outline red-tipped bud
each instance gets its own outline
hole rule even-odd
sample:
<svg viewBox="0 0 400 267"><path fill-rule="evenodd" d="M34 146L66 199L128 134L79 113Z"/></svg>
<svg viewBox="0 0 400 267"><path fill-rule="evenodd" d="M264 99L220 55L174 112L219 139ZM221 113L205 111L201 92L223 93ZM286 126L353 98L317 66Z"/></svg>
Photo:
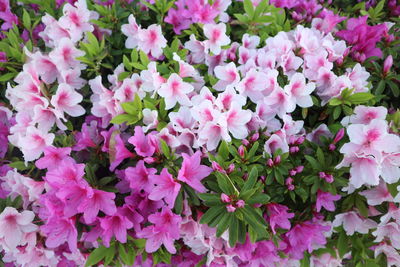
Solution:
<svg viewBox="0 0 400 267"><path fill-rule="evenodd" d="M227 195L223 193L221 195L221 201L225 203L230 203L231 201L230 197Z"/></svg>
<svg viewBox="0 0 400 267"><path fill-rule="evenodd" d="M333 183L334 179L334 178L331 174L327 174L329 175L326 175L325 180L327 183Z"/></svg>
<svg viewBox="0 0 400 267"><path fill-rule="evenodd" d="M227 171L228 174L233 172L235 169L235 164L233 163L231 163L228 168Z"/></svg>
<svg viewBox="0 0 400 267"><path fill-rule="evenodd" d="M289 171L289 173L291 176L295 176L297 173L295 169L293 169Z"/></svg>
<svg viewBox="0 0 400 267"><path fill-rule="evenodd" d="M296 187L292 184L291 184L287 186L287 188L289 191L293 191L295 188Z"/></svg>
<svg viewBox="0 0 400 267"><path fill-rule="evenodd" d="M319 177L323 179L327 178L325 177L327 176L325 172L319 172Z"/></svg>
<svg viewBox="0 0 400 267"><path fill-rule="evenodd" d="M243 145L241 145L240 147L239 145L238 152L239 156L242 158L244 158L245 154L245 150Z"/></svg>
<svg viewBox="0 0 400 267"><path fill-rule="evenodd" d="M341 128L336 134L335 139L334 137L333 143L335 144L341 140L344 136L345 132L344 128Z"/></svg>
<svg viewBox="0 0 400 267"><path fill-rule="evenodd" d="M329 150L332 151L336 150L336 146L334 144L330 144L328 147Z"/></svg>
<svg viewBox="0 0 400 267"><path fill-rule="evenodd" d="M212 167L214 171L219 171L217 172L225 173L225 170L221 167L223 166L221 166L215 161L212 162Z"/></svg>
<svg viewBox="0 0 400 267"><path fill-rule="evenodd" d="M242 139L242 144L245 146L247 146L251 143L246 139Z"/></svg>
<svg viewBox="0 0 400 267"><path fill-rule="evenodd" d="M258 132L254 134L253 134L250 139L252 143L253 142L254 142L258 140L259 138L259 133Z"/></svg>

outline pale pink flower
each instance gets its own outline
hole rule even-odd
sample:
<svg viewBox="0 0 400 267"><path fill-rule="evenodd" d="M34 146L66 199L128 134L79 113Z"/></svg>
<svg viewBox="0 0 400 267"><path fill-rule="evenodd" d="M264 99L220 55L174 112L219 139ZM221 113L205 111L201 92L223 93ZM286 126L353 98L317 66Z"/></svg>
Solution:
<svg viewBox="0 0 400 267"><path fill-rule="evenodd" d="M169 115L170 121L174 130L178 132L182 132L186 129L191 129L195 126L195 121L191 114L191 109L185 106L181 106L178 112L173 112L169 113Z"/></svg>
<svg viewBox="0 0 400 267"><path fill-rule="evenodd" d="M149 52L154 58L158 58L162 55L163 51L163 47L164 49L167 45L167 41L164 37L162 33L161 26L155 24L151 24L147 29L143 29L139 30L138 37L138 47L143 51L148 54Z"/></svg>
<svg viewBox="0 0 400 267"><path fill-rule="evenodd" d="M370 123L373 119L385 120L385 119L387 115L387 110L386 108L381 106L379 107L373 107L361 105L359 105L354 108L354 115L348 116L342 119L342 125L346 126L351 123L352 124L364 124L366 125Z"/></svg>
<svg viewBox="0 0 400 267"><path fill-rule="evenodd" d="M385 182L390 183L388 184L394 183L398 181L400 177L400 153L384 153L382 158L381 167L382 167L381 172L381 176ZM397 150L400 151L400 147L398 146Z"/></svg>
<svg viewBox="0 0 400 267"><path fill-rule="evenodd" d="M44 132L32 126L29 126L26 131L26 136L20 138L18 143L22 152L24 156L25 161L31 161L39 158L43 151L45 147L50 146L53 142L55 135L51 133Z"/></svg>
<svg viewBox="0 0 400 267"><path fill-rule="evenodd" d="M260 37L255 35L251 36L247 33L243 35L242 39L242 43L245 48L250 49L256 49L260 42Z"/></svg>
<svg viewBox="0 0 400 267"><path fill-rule="evenodd" d="M397 250L392 246L385 243L381 243L374 247L374 255L376 259L381 253L384 253L386 257L388 266L400 266L399 264L400 260L400 256Z"/></svg>
<svg viewBox="0 0 400 267"><path fill-rule="evenodd" d="M395 222L389 222L387 223L378 225L377 229L373 232L371 233L377 238L373 241L376 242L381 242L384 238L388 238L391 242L391 244L394 248L399 249L400 249L400 233L399 224Z"/></svg>
<svg viewBox="0 0 400 267"><path fill-rule="evenodd" d="M353 211L348 211L350 212L343 213L336 215L334 221L332 222L332 226L335 227L342 225L347 235L352 235L356 232L364 234L368 233L370 229L376 228L377 224L377 223L370 219L365 219L360 217L359 214Z"/></svg>
<svg viewBox="0 0 400 267"><path fill-rule="evenodd" d="M36 231L38 227L32 223L35 215L32 211L28 211L26 210L20 213L16 209L12 207L6 207L0 215L0 242L4 248L10 251L15 250L17 246L22 245L23 241L23 236L28 233Z"/></svg>
<svg viewBox="0 0 400 267"><path fill-rule="evenodd" d="M311 107L314 104L310 95L313 92L315 88L315 84L311 82L306 84L305 77L300 73L295 73L291 78L289 84L284 87L285 92L287 92L296 103L299 106L303 108Z"/></svg>
<svg viewBox="0 0 400 267"><path fill-rule="evenodd" d="M66 84L60 84L55 95L54 94L51 100L51 104L55 107L56 111L60 112L62 114L58 117L62 117L64 112L68 114L73 117L77 117L82 115L85 113L85 109L81 106L79 104L83 99L82 95L78 93L70 86Z"/></svg>
<svg viewBox="0 0 400 267"><path fill-rule="evenodd" d="M268 80L268 76L263 72L261 72L257 71L254 67L247 72L245 77L243 79L236 87L236 88L240 93L242 95L246 97L249 97L252 102L256 103L261 100L262 100L264 96L264 92L267 88Z"/></svg>
<svg viewBox="0 0 400 267"><path fill-rule="evenodd" d="M49 57L57 66L61 73L64 69L80 67L82 66L81 64L76 58L80 57L85 55L85 52L82 51L77 49L74 44L71 40L67 38L62 38L59 42L55 49L54 49L49 53Z"/></svg>
<svg viewBox="0 0 400 267"><path fill-rule="evenodd" d="M264 148L266 153L270 156L272 156L276 150L280 149L282 153L285 153L289 152L289 147L285 138L284 139L281 135L275 134L274 134L269 137L269 138L265 143Z"/></svg>
<svg viewBox="0 0 400 267"><path fill-rule="evenodd" d="M226 34L226 26L223 22L218 24L205 24L203 27L204 34L207 39L208 39L205 43L206 49L211 51L213 54L218 55L221 53L221 46L224 46L229 44L230 43L230 39Z"/></svg>
<svg viewBox="0 0 400 267"><path fill-rule="evenodd" d="M92 20L90 11L87 9L86 0L78 0L73 7L69 2L64 6L63 11L63 16L59 20L60 25L64 28L68 29L70 36L71 34L71 39L75 42L82 38L83 33L87 32L91 32L95 29L89 22L90 18Z"/></svg>
<svg viewBox="0 0 400 267"><path fill-rule="evenodd" d="M368 190L365 190L359 193L361 195L366 197L368 205L370 205L374 206L379 205L386 201L389 202L393 201L393 198L387 188L386 184L382 181L381 181L378 186L372 188Z"/></svg>
<svg viewBox="0 0 400 267"><path fill-rule="evenodd" d="M191 106L191 102L188 96L188 94L194 90L192 85L183 81L181 77L174 72L168 79L166 83L162 84L159 90L158 89L158 94L164 98L166 106L165 107L167 110L173 108L177 102L181 105Z"/></svg>
<svg viewBox="0 0 400 267"><path fill-rule="evenodd" d="M223 92L218 94L218 96L216 100L215 101L215 105L221 110L227 111L230 110L233 103L238 107L243 107L246 103L246 98L242 95L237 93L233 87L229 86L224 90L226 91Z"/></svg>
<svg viewBox="0 0 400 267"><path fill-rule="evenodd" d="M212 87L218 91L224 91L228 85L230 85L235 86L240 80L240 76L237 70L235 63L231 62L226 65L222 66L216 66L214 70L215 76L220 80Z"/></svg>
<svg viewBox="0 0 400 267"><path fill-rule="evenodd" d="M64 70L62 70L58 77L58 81L60 84L63 83L67 84L74 88L75 89L80 89L86 84L86 80L85 80L80 77L81 73L81 69L78 67L76 67L76 68Z"/></svg>
<svg viewBox="0 0 400 267"><path fill-rule="evenodd" d="M249 131L248 130L246 125L251 119L251 111L247 110L242 110L241 105L241 104L236 102L232 102L230 109L225 113L224 112L224 116L226 120L226 125L229 132L237 139L242 139L246 137L247 137Z"/></svg>
<svg viewBox="0 0 400 267"><path fill-rule="evenodd" d="M284 91L281 87L277 87L270 95L266 97L264 101L273 109L274 109L277 114L279 117L283 117L286 113L290 113L294 111L296 107L296 103L294 99Z"/></svg>
<svg viewBox="0 0 400 267"><path fill-rule="evenodd" d="M191 34L190 37L189 41L188 41L184 44L185 48L189 50L190 51L189 58L189 62L196 64L199 64L204 62L205 58L206 50L204 42L203 42L196 40L195 34Z"/></svg>
<svg viewBox="0 0 400 267"><path fill-rule="evenodd" d="M131 49L136 48L138 44L139 40L139 35L140 27L137 23L135 18L132 13L128 18L128 24L125 24L121 26L121 31L124 35L128 37L126 41L125 42L125 47Z"/></svg>

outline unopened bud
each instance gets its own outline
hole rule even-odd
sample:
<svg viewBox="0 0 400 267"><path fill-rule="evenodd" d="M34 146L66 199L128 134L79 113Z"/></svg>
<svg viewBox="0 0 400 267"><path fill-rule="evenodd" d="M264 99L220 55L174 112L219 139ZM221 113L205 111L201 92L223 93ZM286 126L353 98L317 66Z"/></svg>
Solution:
<svg viewBox="0 0 400 267"><path fill-rule="evenodd" d="M383 72L385 75L390 72L390 70L393 64L393 59L392 55L389 55L385 60L383 66Z"/></svg>
<svg viewBox="0 0 400 267"><path fill-rule="evenodd" d="M231 205L227 205L226 208L228 212L234 212L236 209L233 205L229 204Z"/></svg>
<svg viewBox="0 0 400 267"><path fill-rule="evenodd" d="M244 146L242 144L240 147L239 145L238 152L238 153L241 158L244 158L245 152Z"/></svg>
<svg viewBox="0 0 400 267"><path fill-rule="evenodd" d="M267 166L272 167L274 166L274 162L270 157L267 161Z"/></svg>
<svg viewBox="0 0 400 267"><path fill-rule="evenodd" d="M245 206L245 202L242 200L238 200L236 204L238 208L243 208Z"/></svg>
<svg viewBox="0 0 400 267"><path fill-rule="evenodd" d="M227 195L223 193L221 195L221 201L225 203L230 203L231 201L230 197Z"/></svg>

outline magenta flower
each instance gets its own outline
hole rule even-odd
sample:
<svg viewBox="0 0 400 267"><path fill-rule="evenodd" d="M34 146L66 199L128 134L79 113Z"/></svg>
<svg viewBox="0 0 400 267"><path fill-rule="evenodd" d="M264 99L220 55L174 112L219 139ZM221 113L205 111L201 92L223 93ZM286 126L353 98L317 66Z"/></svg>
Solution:
<svg viewBox="0 0 400 267"><path fill-rule="evenodd" d="M59 148L58 148L51 146L44 148L44 157L41 158L35 162L36 167L40 169L51 169L56 168L61 165L64 160L72 160L69 156L71 151L71 147Z"/></svg>
<svg viewBox="0 0 400 267"><path fill-rule="evenodd" d="M317 212L320 212L322 206L323 207L329 211L333 211L335 210L334 201L336 201L340 199L342 197L339 195L332 195L332 194L328 192L324 192L320 190L318 190L317 195L316 206Z"/></svg>
<svg viewBox="0 0 400 267"><path fill-rule="evenodd" d="M77 230L75 226L75 219L54 216L44 225L40 228L43 233L47 236L46 242L46 246L50 248L55 248L67 242L70 250L75 252L77 249Z"/></svg>
<svg viewBox="0 0 400 267"><path fill-rule="evenodd" d="M110 216L116 213L117 209L114 202L115 194L110 192L106 192L101 190L93 189L93 194L89 197L82 199L83 202L79 205L78 210L83 213L84 218L86 223L91 223L95 221L97 215L100 210L106 214Z"/></svg>
<svg viewBox="0 0 400 267"><path fill-rule="evenodd" d="M177 178L179 180L186 183L199 192L205 192L206 188L202 185L200 181L206 177L212 172L212 168L204 165L200 165L201 161L201 152L197 151L194 155L190 156L184 152L182 155L183 159L182 165Z"/></svg>
<svg viewBox="0 0 400 267"><path fill-rule="evenodd" d="M134 154L128 150L125 146L124 142L121 137L119 133L118 135L115 136L114 146L112 145L109 146L110 160L111 161L110 168L111 171L114 171L117 166L125 159L134 157Z"/></svg>
<svg viewBox="0 0 400 267"><path fill-rule="evenodd" d="M157 172L157 170L153 168L146 168L143 160L140 160L136 165L135 167L128 167L125 171L125 178L129 183L131 188L138 191L143 190L148 193L150 193L153 187L153 185L151 182L149 177Z"/></svg>
<svg viewBox="0 0 400 267"><path fill-rule="evenodd" d="M135 146L135 152L139 155L144 157L148 157L153 155L156 150L156 148L152 143L149 138L149 137L144 134L142 127L138 126L135 127L135 132L134 136L130 137L127 141Z"/></svg>
<svg viewBox="0 0 400 267"><path fill-rule="evenodd" d="M180 216L173 213L168 208L164 208L161 212L153 214L149 216L149 221L154 224L145 228L140 232L137 233L138 237L147 239L146 244L146 252L150 253L154 252L163 244L166 248L171 254L175 254L176 250L174 246L174 240L180 239L180 234L179 229L182 219Z"/></svg>
<svg viewBox="0 0 400 267"><path fill-rule="evenodd" d="M181 34L181 31L189 28L192 22L191 21L191 20L186 18L182 16L182 10L179 9L177 10L173 8L170 8L168 12L167 18L166 16L164 20L167 23L171 24L173 27L174 32L177 34Z"/></svg>
<svg viewBox="0 0 400 267"><path fill-rule="evenodd" d="M287 212L289 208L285 206L280 204L274 203L272 203L267 205L268 215L270 225L273 232L274 233L276 233L275 229L277 225L281 228L286 229L290 229L291 225L289 219L293 218L295 214Z"/></svg>
<svg viewBox="0 0 400 267"><path fill-rule="evenodd" d="M152 183L156 185L150 193L148 197L149 199L157 201L163 199L164 199L168 206L172 208L174 206L175 200L180 190L181 186L178 182L176 182L172 176L165 167L159 175L150 175L149 177Z"/></svg>
<svg viewBox="0 0 400 267"><path fill-rule="evenodd" d="M56 195L65 205L64 210L64 215L68 217L74 216L76 214L81 212L79 206L87 201L87 198L92 198L94 193L93 194L93 189L86 183L81 182L79 183L70 183L65 187L60 187Z"/></svg>
<svg viewBox="0 0 400 267"><path fill-rule="evenodd" d="M100 224L103 231L102 234L102 239L105 245L109 246L112 236L116 236L115 237L118 241L122 243L126 243L127 239L127 230L133 227L133 225L131 221L126 217L122 215L120 208L115 214L111 216L107 216L103 218L100 218Z"/></svg>

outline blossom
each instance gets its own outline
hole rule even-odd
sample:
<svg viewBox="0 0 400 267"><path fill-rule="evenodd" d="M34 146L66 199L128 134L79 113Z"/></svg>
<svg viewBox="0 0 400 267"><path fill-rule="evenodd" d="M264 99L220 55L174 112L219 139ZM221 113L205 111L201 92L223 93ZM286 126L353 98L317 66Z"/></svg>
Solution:
<svg viewBox="0 0 400 267"><path fill-rule="evenodd" d="M79 205L78 210L82 212L86 223L91 223L95 221L97 215L100 210L106 214L111 216L111 215L115 214L117 210L114 202L115 194L110 192L106 192L101 190L93 189L93 194L89 197L82 199L83 202Z"/></svg>
<svg viewBox="0 0 400 267"><path fill-rule="evenodd" d="M122 243L126 243L127 239L127 230L133 227L133 225L131 221L126 217L122 215L120 209L116 211L116 213L110 216L107 216L98 220L100 220L100 224L102 231L102 239L105 245L109 247L112 236L115 236L116 240L117 240Z"/></svg>
<svg viewBox="0 0 400 267"><path fill-rule="evenodd" d="M153 168L146 168L146 167L143 160L140 160L136 165L135 167L129 167L125 169L125 179L128 181L131 188L139 191L142 190L146 191L147 193L151 193L151 188L152 190L153 186L150 180L150 176L155 174L157 170Z"/></svg>
<svg viewBox="0 0 400 267"><path fill-rule="evenodd" d="M144 135L144 133L142 127L138 126L135 127L135 132L134 136L130 137L127 141L135 146L135 152L139 155L145 157L152 156L157 148L150 142L149 134L148 136Z"/></svg>
<svg viewBox="0 0 400 267"><path fill-rule="evenodd" d="M291 225L289 219L293 218L295 213L291 213L287 212L289 208L283 205L274 203L271 203L267 205L269 223L274 234L275 233L276 233L275 229L277 225L281 228L290 230Z"/></svg>
<svg viewBox="0 0 400 267"><path fill-rule="evenodd" d="M152 183L156 185L149 195L149 199L154 200L159 200L164 199L169 207L173 207L177 196L180 190L181 186L178 182L176 182L166 168L164 168L159 175L150 175L149 177Z"/></svg>
<svg viewBox="0 0 400 267"><path fill-rule="evenodd" d="M230 39L229 38L226 34L226 26L223 22L218 24L205 24L203 28L204 34L208 39L209 40L205 41L205 45L206 49L211 51L213 54L218 55L221 53L221 46L224 46L229 44L230 43Z"/></svg>
<svg viewBox="0 0 400 267"><path fill-rule="evenodd" d="M142 231L137 233L138 237L147 239L146 244L146 252L150 253L154 252L163 244L166 248L171 254L175 254L176 250L173 243L175 239L176 240L180 238L179 226L182 221L181 217L173 213L167 208L163 208L161 212L156 213L149 216L149 220L153 225L146 227Z"/></svg>
<svg viewBox="0 0 400 267"><path fill-rule="evenodd" d="M212 87L218 91L222 91L229 85L235 86L240 80L240 76L237 70L236 65L232 62L231 62L224 66L216 66L214 70L216 77L220 80Z"/></svg>
<svg viewBox="0 0 400 267"><path fill-rule="evenodd" d="M282 136L277 134L274 134L269 137L269 138L265 143L264 148L266 153L267 152L271 157L273 153L279 149L280 149L282 153L286 153L289 151L289 147L286 140Z"/></svg>
<svg viewBox="0 0 400 267"><path fill-rule="evenodd" d="M31 161L39 158L43 151L45 147L50 146L53 142L55 135L51 133L47 133L40 130L32 126L29 126L26 131L26 136L20 138L18 143L24 156L25 161Z"/></svg>
<svg viewBox="0 0 400 267"><path fill-rule="evenodd" d="M391 241L391 245L396 249L400 249L400 233L399 224L395 222L389 222L387 223L378 225L377 229L373 232L371 233L377 238L373 241L376 242L380 242L386 237Z"/></svg>
<svg viewBox="0 0 400 267"><path fill-rule="evenodd" d="M125 47L131 49L136 48L138 44L139 40L139 35L140 27L136 22L136 20L132 13L128 18L128 24L125 24L121 26L121 32L128 37L126 41L125 42Z"/></svg>
<svg viewBox="0 0 400 267"><path fill-rule="evenodd" d="M62 38L57 45L58 46L49 53L49 58L54 62L56 62L57 66L60 70L65 70L69 68L73 68L81 66L79 61L76 58L86 55L84 54L86 53L76 48L71 40L67 38Z"/></svg>
<svg viewBox="0 0 400 267"><path fill-rule="evenodd" d="M386 184L382 181L381 181L378 186L372 188L368 190L365 190L359 193L361 195L366 197L368 205L374 206L379 205L386 201L389 202L393 201L393 198L387 188Z"/></svg>
<svg viewBox="0 0 400 267"><path fill-rule="evenodd" d="M360 217L357 213L353 211L349 211L349 212L338 214L335 217L334 221L332 222L332 226L335 227L339 227L337 226L343 225L343 229L345 230L347 235L352 235L356 232L358 232L364 234L368 233L369 229L375 228L377 225L373 220L369 219L364 219Z"/></svg>
<svg viewBox="0 0 400 267"><path fill-rule="evenodd" d="M60 217L54 216L43 225L40 228L47 238L45 243L48 248L55 248L67 242L70 250L73 251L77 250L77 230L75 226L75 219L71 218Z"/></svg>
<svg viewBox="0 0 400 267"><path fill-rule="evenodd" d="M164 97L165 103L165 107L167 110L173 108L177 102L182 105L190 106L191 102L189 99L188 94L194 90L192 85L183 81L181 77L180 77L176 73L171 74L166 83L162 84L158 92L160 96Z"/></svg>
<svg viewBox="0 0 400 267"><path fill-rule="evenodd" d="M317 193L317 197L316 206L317 212L320 212L322 206L323 207L329 211L334 211L335 209L334 203L333 202L338 200L342 197L339 195L332 195L332 194L328 192L324 192L320 190L319 189Z"/></svg>
<svg viewBox="0 0 400 267"><path fill-rule="evenodd" d="M38 227L32 223L35 215L32 211L25 210L20 213L13 207L7 207L0 213L0 243L8 250L12 251L16 249L16 247L23 244L23 236L28 233L36 231Z"/></svg>
<svg viewBox="0 0 400 267"><path fill-rule="evenodd" d="M205 193L206 189L201 183L200 181L206 177L212 172L212 168L201 164L201 152L197 151L194 155L190 156L185 153L182 154L183 160L181 168L179 171L177 179L181 181L186 183L199 192Z"/></svg>
<svg viewBox="0 0 400 267"><path fill-rule="evenodd" d="M311 107L313 104L312 99L310 95L313 90L315 89L315 85L314 83L310 83L306 84L305 79L305 78L302 74L298 73L296 73L291 77L290 82L289 84L284 87L285 92L287 92L295 101L297 105L303 108Z"/></svg>
<svg viewBox="0 0 400 267"><path fill-rule="evenodd" d="M154 58L159 58L162 54L162 49L166 47L167 45L167 41L162 34L161 26L155 24L151 24L147 29L143 29L139 30L138 35L138 45L139 49L140 49L146 53L150 53Z"/></svg>
<svg viewBox="0 0 400 267"><path fill-rule="evenodd" d="M70 86L66 84L60 84L55 95L54 94L51 100L51 104L55 107L56 111L61 112L58 116L62 118L63 117L62 113L64 112L71 116L76 117L83 115L85 113L85 109L81 106L77 104L83 100L83 96L78 93Z"/></svg>
<svg viewBox="0 0 400 267"><path fill-rule="evenodd" d="M110 165L110 170L112 171L125 159L134 157L134 154L128 150L125 146L124 142L121 137L119 133L118 135L115 136L115 140L112 141L113 145L111 145L109 151L111 164Z"/></svg>

